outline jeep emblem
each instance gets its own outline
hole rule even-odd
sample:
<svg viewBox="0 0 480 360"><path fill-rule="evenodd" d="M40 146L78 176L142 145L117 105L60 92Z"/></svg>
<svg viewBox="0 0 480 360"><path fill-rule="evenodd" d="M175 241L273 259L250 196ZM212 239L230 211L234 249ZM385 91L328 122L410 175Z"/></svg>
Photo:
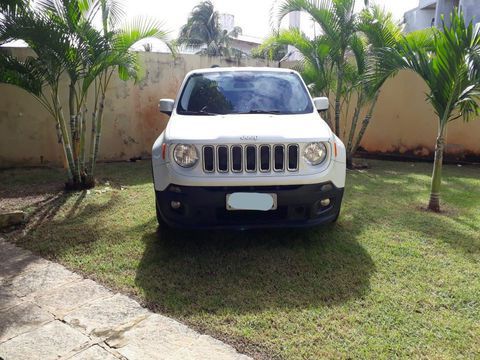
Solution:
<svg viewBox="0 0 480 360"><path fill-rule="evenodd" d="M258 137L259 136L242 136L241 135L240 140L247 141L257 141Z"/></svg>

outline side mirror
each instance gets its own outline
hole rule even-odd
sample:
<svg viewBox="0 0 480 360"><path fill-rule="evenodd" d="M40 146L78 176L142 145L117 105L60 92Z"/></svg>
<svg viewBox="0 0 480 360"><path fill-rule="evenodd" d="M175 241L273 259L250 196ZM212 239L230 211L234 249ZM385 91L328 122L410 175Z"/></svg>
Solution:
<svg viewBox="0 0 480 360"><path fill-rule="evenodd" d="M313 100L315 107L317 110L318 111L324 111L328 110L329 106L329 99L326 97L314 97Z"/></svg>
<svg viewBox="0 0 480 360"><path fill-rule="evenodd" d="M170 99L160 99L159 102L159 111L170 116L172 113L174 105L174 100Z"/></svg>

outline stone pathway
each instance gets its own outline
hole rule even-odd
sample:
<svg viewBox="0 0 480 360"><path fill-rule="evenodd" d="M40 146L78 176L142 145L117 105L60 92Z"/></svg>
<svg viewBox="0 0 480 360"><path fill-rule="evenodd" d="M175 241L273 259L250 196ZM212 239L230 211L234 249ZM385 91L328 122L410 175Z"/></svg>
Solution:
<svg viewBox="0 0 480 360"><path fill-rule="evenodd" d="M186 326L170 318L153 313L142 307L135 301L121 294L115 294L91 280L85 279L60 265L38 257L27 251L13 245L0 238L0 359L6 360L37 359L107 360L126 359L238 359L245 360L249 358L236 352L235 349L209 336L199 334Z"/></svg>

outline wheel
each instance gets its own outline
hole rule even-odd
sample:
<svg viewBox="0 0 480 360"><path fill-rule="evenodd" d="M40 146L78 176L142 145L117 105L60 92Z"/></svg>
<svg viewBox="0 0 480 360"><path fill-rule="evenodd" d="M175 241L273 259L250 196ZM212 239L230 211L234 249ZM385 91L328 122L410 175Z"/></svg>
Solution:
<svg viewBox="0 0 480 360"><path fill-rule="evenodd" d="M156 214L158 225L157 233L161 239L162 240L168 240L170 237L172 233L172 229L163 219L160 213L158 201L156 199L155 203L156 207Z"/></svg>
<svg viewBox="0 0 480 360"><path fill-rule="evenodd" d="M157 221L159 226L163 226L164 224L166 225L162 217L161 216L159 208L158 200L156 198L155 202L156 212Z"/></svg>
<svg viewBox="0 0 480 360"><path fill-rule="evenodd" d="M340 213L340 209L339 209L334 219L329 223L334 224L337 222L337 221L339 217Z"/></svg>

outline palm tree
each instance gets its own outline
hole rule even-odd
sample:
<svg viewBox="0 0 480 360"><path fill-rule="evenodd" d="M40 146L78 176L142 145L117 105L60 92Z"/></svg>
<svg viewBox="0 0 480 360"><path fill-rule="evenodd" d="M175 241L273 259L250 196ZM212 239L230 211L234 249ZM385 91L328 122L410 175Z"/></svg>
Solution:
<svg viewBox="0 0 480 360"><path fill-rule="evenodd" d="M268 38L256 49L256 52L261 53L275 52L280 48L290 45L294 46L302 54L303 58L298 69L301 73L312 94L318 96L325 96L330 97L335 87L334 65L330 55L332 46L328 37L324 35L320 35L310 40L305 34L298 29L293 28L286 30L281 30ZM330 111L328 111L325 120L330 123Z"/></svg>
<svg viewBox="0 0 480 360"><path fill-rule="evenodd" d="M219 13L215 11L213 3L209 0L202 2L195 6L190 14L186 24L182 26L179 36L177 40L177 44L194 49L200 49L206 47L198 52L211 56L231 56L239 53L239 49L231 49L230 39L236 37L242 33L241 27L234 27L230 32L226 30L221 30L219 23Z"/></svg>
<svg viewBox="0 0 480 360"><path fill-rule="evenodd" d="M432 30L431 36L425 32L403 37L397 48L385 48L378 51L375 67L369 74L372 81L392 76L401 69L411 70L418 74L425 82L429 90L427 101L431 103L438 118L438 129L436 143L429 204L428 209L436 212L440 211L440 194L443 158L447 127L450 122L460 118L466 121L479 114L480 84L480 37L479 28L475 30L472 23L466 25L463 15L455 11L451 16L450 26L443 22L441 30Z"/></svg>
<svg viewBox="0 0 480 360"><path fill-rule="evenodd" d="M287 0L282 3L276 15L279 22L289 11L305 10L321 28L323 33L311 39L297 29L283 30L266 40L262 46L263 50L284 45L292 45L297 48L303 57L301 72L312 93L316 95L335 97L334 122L329 110L325 118L337 135L343 139L346 145L348 166L353 168L353 156L357 150L371 119L384 80L375 84L365 82L366 71L377 48L394 47L401 34L401 28L393 19L391 14L376 6L367 7L358 14L353 14L354 1L344 0L325 0L321 2L310 0ZM349 117L349 105L352 99L356 99L351 121ZM340 126L340 117L346 118L342 133ZM363 120L359 119L362 113L365 113ZM338 31L346 34L339 36Z"/></svg>
<svg viewBox="0 0 480 360"><path fill-rule="evenodd" d="M356 35L356 17L354 12L355 0L284 0L278 7L276 16L278 23L288 14L292 12L299 11L307 13L323 32L322 36L329 45L329 57L335 67L336 75L334 117L334 121L333 128L336 135L340 136L340 124L341 100L344 83L345 70L348 65L346 57L347 53L350 49L353 39Z"/></svg>
<svg viewBox="0 0 480 360"><path fill-rule="evenodd" d="M109 84L113 74L117 71L120 78L125 81L132 79L136 82L142 78L143 72L139 62L138 54L131 51L132 47L147 38L155 38L165 43L172 53L176 55L176 48L167 38L168 33L162 29L162 25L154 19L138 17L127 23L122 20L124 13L118 2L112 1L100 0L102 20L103 37L108 40L106 49L102 49L94 55L91 63L89 76L87 78L87 90L93 82L94 86L94 105L92 115L92 129L90 143L90 155L89 164L86 175L86 182L89 186L94 184L94 178L95 166L98 156L103 118L104 105Z"/></svg>
<svg viewBox="0 0 480 360"><path fill-rule="evenodd" d="M377 50L387 48L395 48L402 35L401 27L394 21L391 13L386 12L378 6L373 5L364 9L359 13L356 23L357 34L353 36L350 48L354 56L356 66L354 70L354 76L351 82L351 90L356 92L357 96L357 101L350 125L348 140L346 138L347 163L350 168L353 167L353 157L359 147L368 126L371 120L381 89L386 79L380 79L376 82L366 82L367 70L372 62L374 62ZM359 117L363 107L367 107L366 113L361 123L360 129L357 128Z"/></svg>
<svg viewBox="0 0 480 360"><path fill-rule="evenodd" d="M4 17L0 21L0 43L21 39L26 41L35 54L24 61L20 61L6 54L0 54L0 81L21 87L32 94L47 110L55 120L59 142L62 143L67 166L68 187L76 188L94 186L94 170L98 153L106 92L113 73L117 70L121 79L126 80L131 78L138 80L141 75L137 54L130 51L131 47L142 39L153 37L166 41L166 35L156 21L140 18L121 26L117 26L123 14L117 1L97 0L93 1L73 0L41 0L33 6L29 4L20 12L16 14L10 11L3 12ZM89 165L86 158L87 101L89 92L92 88L94 103L92 107ZM68 94L68 104L69 120L67 124L61 102L61 97L64 93ZM61 88L60 78L63 73L68 74L69 82L68 90ZM100 31L92 25L99 14L103 23Z"/></svg>

